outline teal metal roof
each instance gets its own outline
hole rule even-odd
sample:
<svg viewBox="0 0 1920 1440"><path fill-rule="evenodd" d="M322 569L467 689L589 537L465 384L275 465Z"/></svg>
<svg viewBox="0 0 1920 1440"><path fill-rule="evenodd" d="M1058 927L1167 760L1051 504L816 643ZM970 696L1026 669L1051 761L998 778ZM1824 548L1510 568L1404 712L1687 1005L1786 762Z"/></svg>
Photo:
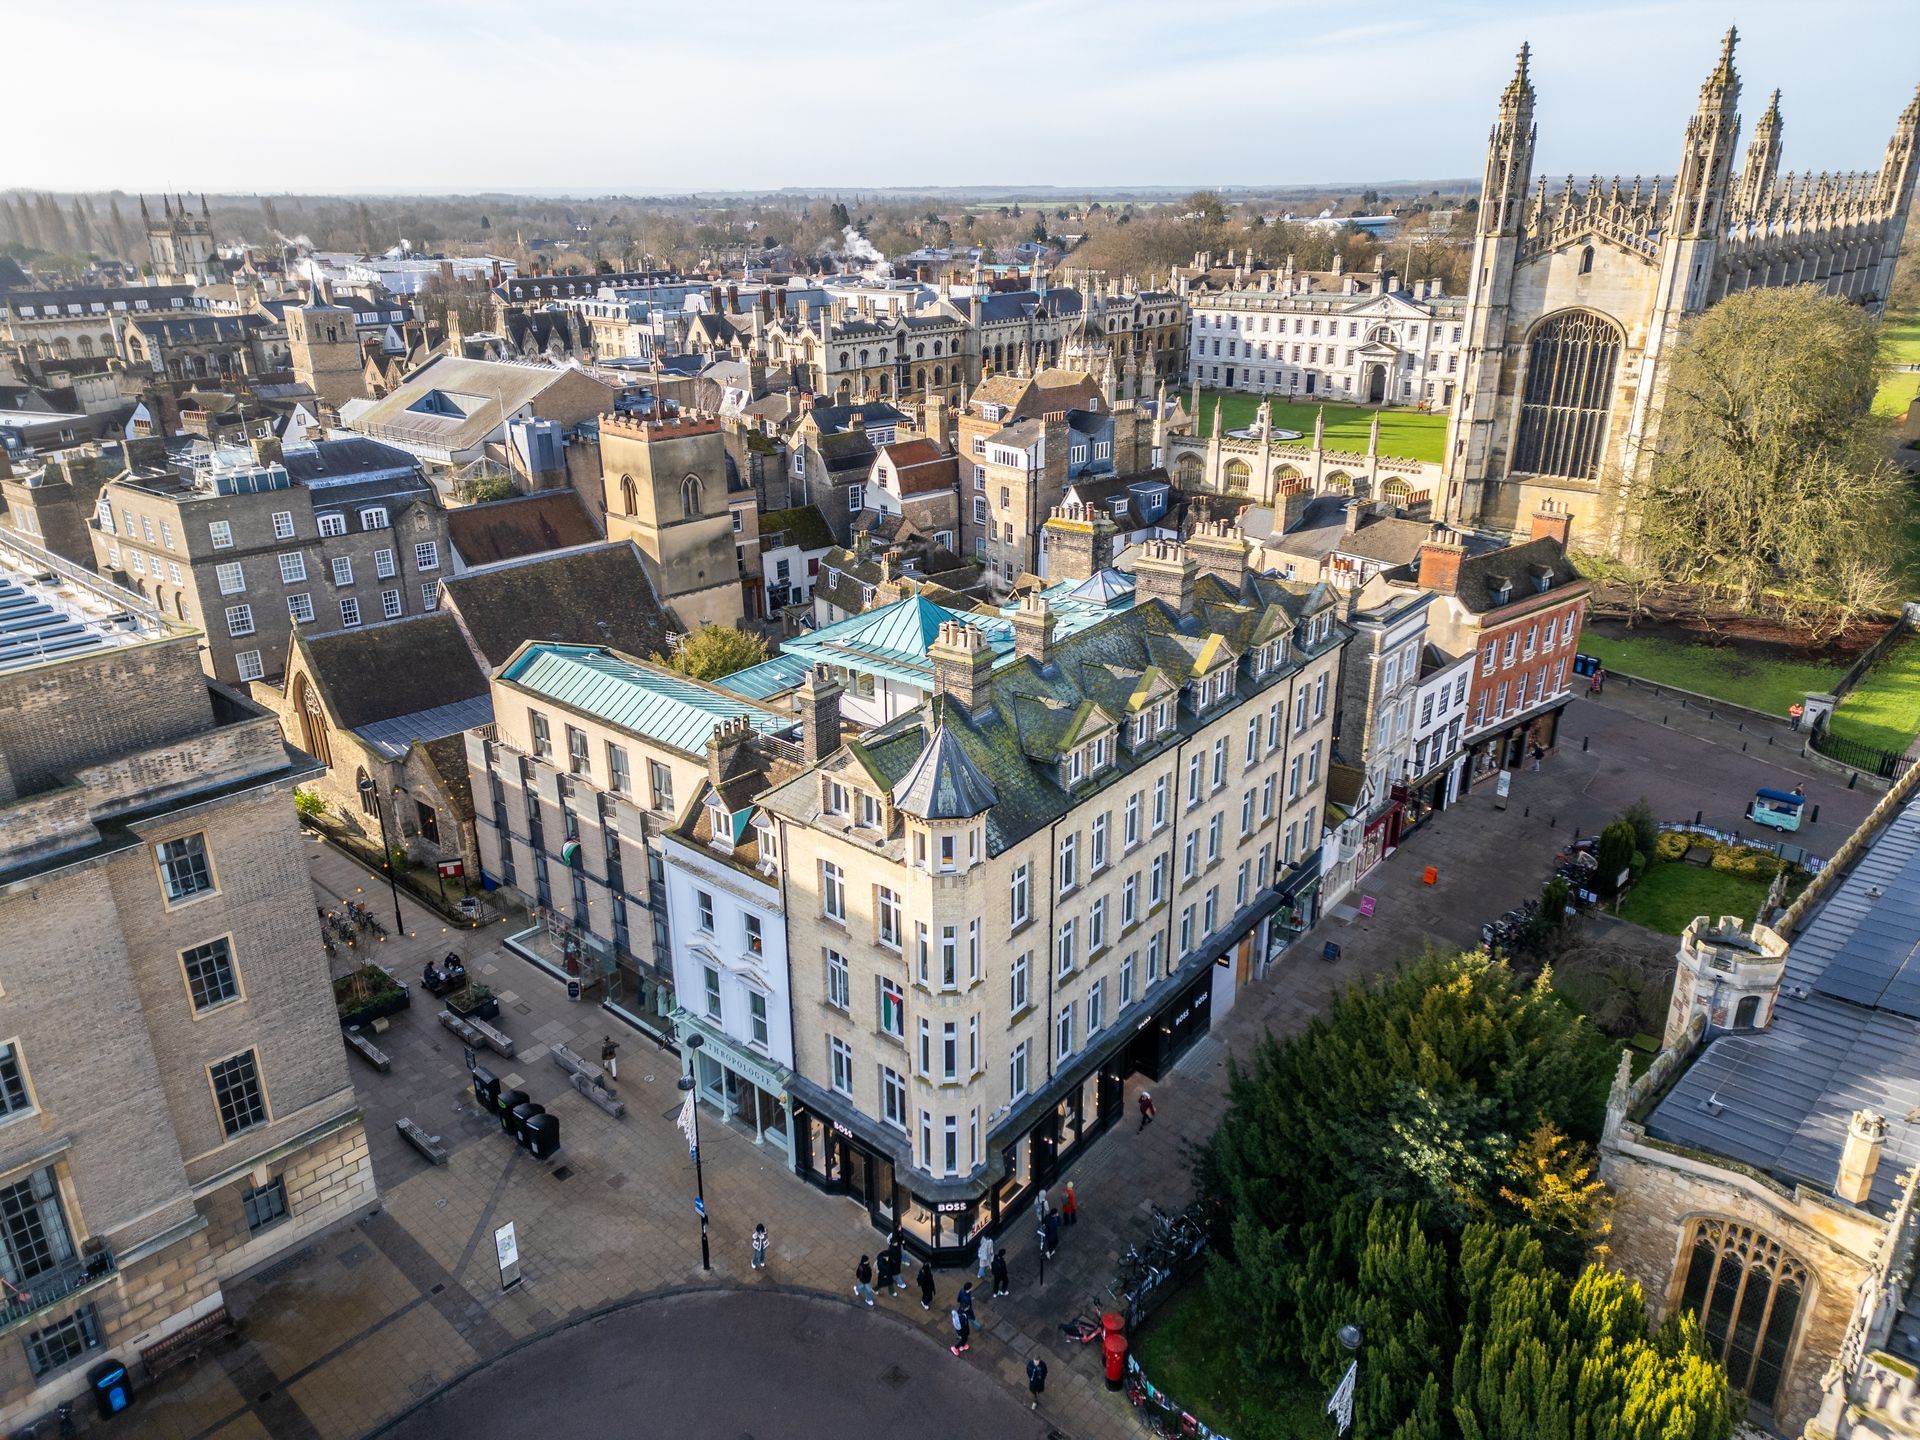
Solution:
<svg viewBox="0 0 1920 1440"><path fill-rule="evenodd" d="M888 605L854 615L812 633L783 641L783 658L792 657L805 664L821 663L930 691L932 673L926 650L936 641L940 625L953 620L982 629L998 656L1011 653L1013 642L1011 624L1000 618L950 610L916 594Z"/></svg>
<svg viewBox="0 0 1920 1440"><path fill-rule="evenodd" d="M542 644L531 646L505 668L503 678L528 691L648 739L692 755L705 755L715 724L744 716L756 732L775 733L792 729L796 720L658 666L639 664L591 647Z"/></svg>
<svg viewBox="0 0 1920 1440"><path fill-rule="evenodd" d="M805 677L809 666L805 659L790 653L784 653L721 678L714 683L720 688L753 700L763 700L797 687Z"/></svg>

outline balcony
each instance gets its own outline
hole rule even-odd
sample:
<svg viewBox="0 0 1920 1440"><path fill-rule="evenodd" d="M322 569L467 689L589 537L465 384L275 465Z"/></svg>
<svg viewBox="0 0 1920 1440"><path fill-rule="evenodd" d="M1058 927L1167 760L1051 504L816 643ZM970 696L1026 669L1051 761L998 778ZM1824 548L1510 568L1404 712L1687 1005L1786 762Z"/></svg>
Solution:
<svg viewBox="0 0 1920 1440"><path fill-rule="evenodd" d="M117 1271L117 1261L111 1250L103 1244L93 1252L78 1255L38 1274L18 1288L9 1282L0 1292L6 1301L0 1308L0 1329L9 1328L114 1275Z"/></svg>

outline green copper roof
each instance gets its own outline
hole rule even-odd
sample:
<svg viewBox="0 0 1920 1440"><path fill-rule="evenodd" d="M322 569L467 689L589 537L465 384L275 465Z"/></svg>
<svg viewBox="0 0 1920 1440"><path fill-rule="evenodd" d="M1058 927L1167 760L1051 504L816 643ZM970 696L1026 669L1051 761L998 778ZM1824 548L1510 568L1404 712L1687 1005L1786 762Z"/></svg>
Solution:
<svg viewBox="0 0 1920 1440"><path fill-rule="evenodd" d="M782 715L662 667L626 660L594 647L539 644L528 647L505 668L502 678L526 690L630 732L694 756L705 755L715 725L742 716L760 733L778 733L794 727L794 717Z"/></svg>

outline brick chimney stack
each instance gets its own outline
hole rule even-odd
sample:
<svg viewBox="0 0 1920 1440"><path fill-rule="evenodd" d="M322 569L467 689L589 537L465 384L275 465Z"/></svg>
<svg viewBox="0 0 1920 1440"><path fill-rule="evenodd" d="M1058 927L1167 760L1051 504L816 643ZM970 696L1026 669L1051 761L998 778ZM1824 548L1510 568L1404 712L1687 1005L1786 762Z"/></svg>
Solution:
<svg viewBox="0 0 1920 1440"><path fill-rule="evenodd" d="M1435 526L1427 540L1422 543L1418 553L1418 584L1441 594L1452 595L1458 591L1460 569L1465 556L1465 547L1454 533L1445 526Z"/></svg>
<svg viewBox="0 0 1920 1440"><path fill-rule="evenodd" d="M933 670L934 693L949 697L969 714L977 713L985 707L994 658L982 632L977 627L957 621L941 623L935 642L927 650Z"/></svg>
<svg viewBox="0 0 1920 1440"><path fill-rule="evenodd" d="M810 765L817 764L840 749L842 725L840 702L845 687L823 663L811 667L796 693L795 702L801 714L803 759Z"/></svg>
<svg viewBox="0 0 1920 1440"><path fill-rule="evenodd" d="M744 715L720 722L713 727L707 754L709 780L717 789L733 772L735 758L752 733L750 725Z"/></svg>
<svg viewBox="0 0 1920 1440"><path fill-rule="evenodd" d="M1178 542L1162 540L1148 540L1141 545L1134 572L1137 604L1159 599L1181 617L1192 610L1196 564L1185 547Z"/></svg>
<svg viewBox="0 0 1920 1440"><path fill-rule="evenodd" d="M1565 506L1548 499L1542 501L1541 506L1531 515L1530 528L1530 540L1551 538L1557 541L1564 551L1569 542L1573 517Z"/></svg>
<svg viewBox="0 0 1920 1440"><path fill-rule="evenodd" d="M1057 622L1042 594L1028 593L1022 597L1012 619L1016 654L1042 666L1049 664L1052 636Z"/></svg>
<svg viewBox="0 0 1920 1440"><path fill-rule="evenodd" d="M1236 593L1243 584L1247 569L1247 546L1236 524L1226 521L1201 521L1193 526L1187 540L1187 551L1193 557L1199 573L1214 576Z"/></svg>

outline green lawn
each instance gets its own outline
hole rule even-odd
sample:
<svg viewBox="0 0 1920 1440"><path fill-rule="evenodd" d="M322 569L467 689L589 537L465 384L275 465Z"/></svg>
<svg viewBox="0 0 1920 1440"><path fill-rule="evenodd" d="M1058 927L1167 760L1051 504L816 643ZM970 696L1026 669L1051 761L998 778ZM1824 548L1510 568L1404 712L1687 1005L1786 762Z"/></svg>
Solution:
<svg viewBox="0 0 1920 1440"><path fill-rule="evenodd" d="M1614 638L1587 631L1580 636L1581 650L1598 656L1608 671L1618 671L1656 684L1669 685L1783 716L1795 702L1804 702L1805 694L1825 691L1840 678L1839 668L1811 662L1757 661L1734 649L1685 644L1636 635Z"/></svg>
<svg viewBox="0 0 1920 1440"><path fill-rule="evenodd" d="M1619 913L1622 918L1664 933L1678 935L1699 915L1738 915L1751 921L1768 895L1768 882L1724 871L1677 861L1653 864L1623 900Z"/></svg>
<svg viewBox="0 0 1920 1440"><path fill-rule="evenodd" d="M1892 363L1920 363L1920 315L1908 313L1889 317L1882 323L1882 331L1887 340L1886 357ZM1877 391L1873 409L1875 414L1897 419L1905 414L1908 404L1920 390L1920 372L1890 372L1883 377Z"/></svg>
<svg viewBox="0 0 1920 1440"><path fill-rule="evenodd" d="M1328 448L1365 452L1373 418L1378 413L1381 427L1380 448L1381 454L1438 464L1443 459L1447 424L1447 415L1404 409L1384 409L1327 403L1324 407L1326 417L1324 439ZM1198 435L1211 435L1213 410L1224 402L1223 431L1245 428L1253 422L1263 396L1248 393L1202 390ZM1300 431L1310 442L1320 405L1272 398L1272 420L1275 427Z"/></svg>
<svg viewBox="0 0 1920 1440"><path fill-rule="evenodd" d="M1293 1386L1271 1400L1255 1396L1242 1371L1235 1348L1238 1338L1213 1307L1204 1282L1192 1283L1149 1322L1139 1338L1138 1355L1148 1379L1211 1428L1235 1440L1293 1440L1329 1434L1331 1428L1324 1413L1325 1398L1310 1387Z"/></svg>
<svg viewBox="0 0 1920 1440"><path fill-rule="evenodd" d="M1896 753L1904 752L1920 730L1920 646L1910 637L1897 640L1842 701L1829 724L1831 734Z"/></svg>

